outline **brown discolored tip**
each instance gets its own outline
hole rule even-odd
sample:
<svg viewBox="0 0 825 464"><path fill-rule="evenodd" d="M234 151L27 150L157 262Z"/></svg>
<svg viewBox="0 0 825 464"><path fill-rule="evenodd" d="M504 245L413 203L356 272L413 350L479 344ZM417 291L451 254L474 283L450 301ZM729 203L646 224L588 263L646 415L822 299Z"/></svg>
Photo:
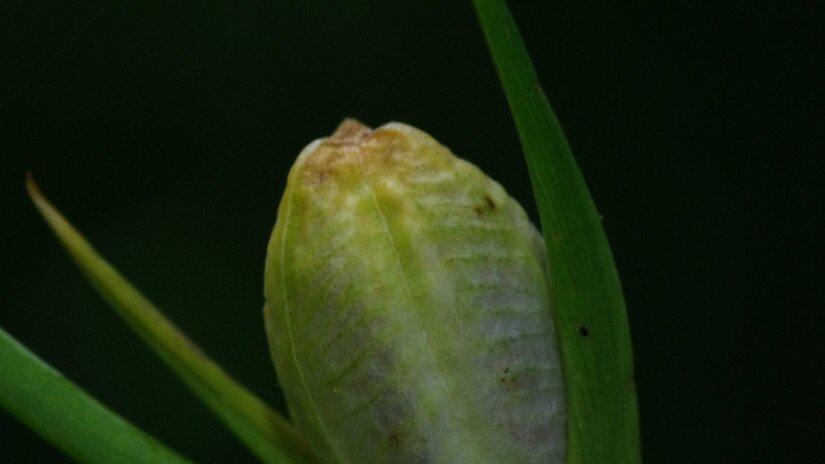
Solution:
<svg viewBox="0 0 825 464"><path fill-rule="evenodd" d="M329 137L328 141L336 142L340 144L358 144L372 132L372 129L353 118L347 118L342 121L333 134Z"/></svg>
<svg viewBox="0 0 825 464"><path fill-rule="evenodd" d="M41 197L42 194L38 185L34 179L32 174L30 170L26 170L26 181L25 185L28 192L31 197Z"/></svg>

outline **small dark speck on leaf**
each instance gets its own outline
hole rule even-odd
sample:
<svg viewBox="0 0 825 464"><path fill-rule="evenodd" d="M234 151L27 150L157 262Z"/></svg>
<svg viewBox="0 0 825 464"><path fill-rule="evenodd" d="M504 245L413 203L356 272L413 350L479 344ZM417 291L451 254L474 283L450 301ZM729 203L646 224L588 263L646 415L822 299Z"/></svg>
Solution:
<svg viewBox="0 0 825 464"><path fill-rule="evenodd" d="M500 381L506 391L511 391L515 389L518 382L516 376L511 376L505 375L500 378Z"/></svg>
<svg viewBox="0 0 825 464"><path fill-rule="evenodd" d="M497 205L496 204L492 198L488 195L486 195L485 198L486 203L490 210L496 210Z"/></svg>
<svg viewBox="0 0 825 464"><path fill-rule="evenodd" d="M479 216L482 216L489 212L495 212L497 208L497 205L493 199L488 195L484 195L484 202L482 205L478 205L473 207L474 212Z"/></svg>
<svg viewBox="0 0 825 464"><path fill-rule="evenodd" d="M389 445L392 447L398 447L400 443L400 439L399 438L396 434L392 434L389 438Z"/></svg>
<svg viewBox="0 0 825 464"><path fill-rule="evenodd" d="M586 325L582 325L577 328L578 333L583 337L587 337L590 333L589 329Z"/></svg>

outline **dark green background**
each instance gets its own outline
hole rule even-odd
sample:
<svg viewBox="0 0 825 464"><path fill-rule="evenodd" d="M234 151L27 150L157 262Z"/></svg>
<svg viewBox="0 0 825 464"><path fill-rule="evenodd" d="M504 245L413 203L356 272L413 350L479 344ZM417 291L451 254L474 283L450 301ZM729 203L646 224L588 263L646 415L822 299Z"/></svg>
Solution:
<svg viewBox="0 0 825 464"><path fill-rule="evenodd" d="M493 176L536 217L528 179L514 127L469 2L268 2L118 0L74 2L3 2L0 12L0 270L0 325L115 410L199 463L250 462L254 460L142 345L81 278L27 200L23 187L24 172L31 168L46 194L102 252L232 374L268 401L283 407L261 325L263 257L288 167L305 144L332 131L342 118L352 115L373 126L393 119L418 126ZM624 285L635 350L645 462L804 462L822 454L821 391L815 380L820 369L822 292L821 201L817 185L824 161L808 133L823 129L821 50L814 50L823 12L794 7L755 11L750 6L659 2L600 5L511 2L544 88L563 124L602 215ZM0 411L0 462L66 462L65 457Z"/></svg>

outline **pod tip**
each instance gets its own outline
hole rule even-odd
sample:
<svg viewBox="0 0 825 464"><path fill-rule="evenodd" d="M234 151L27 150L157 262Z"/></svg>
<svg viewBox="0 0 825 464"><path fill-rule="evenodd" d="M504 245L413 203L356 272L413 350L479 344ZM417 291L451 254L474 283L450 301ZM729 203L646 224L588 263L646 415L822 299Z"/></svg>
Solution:
<svg viewBox="0 0 825 464"><path fill-rule="evenodd" d="M354 118L345 118L339 125L333 134L329 138L330 141L347 144L355 144L359 143L373 131L370 128Z"/></svg>

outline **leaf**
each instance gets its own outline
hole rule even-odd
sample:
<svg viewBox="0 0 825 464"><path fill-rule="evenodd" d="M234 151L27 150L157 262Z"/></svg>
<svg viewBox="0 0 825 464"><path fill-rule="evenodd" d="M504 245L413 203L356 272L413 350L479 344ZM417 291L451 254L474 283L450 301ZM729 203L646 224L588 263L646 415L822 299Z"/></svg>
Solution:
<svg viewBox="0 0 825 464"><path fill-rule="evenodd" d="M27 186L30 196L48 224L84 274L110 304L144 340L220 418L264 463L303 464L314 462L311 452L298 432L282 417L228 375L165 317L157 308L100 256L69 222L49 203L29 175Z"/></svg>
<svg viewBox="0 0 825 464"><path fill-rule="evenodd" d="M509 103L529 168L550 262L550 287L560 344L567 397L568 423L568 463L640 463L638 419L629 328L619 279L608 243L597 211L559 123L540 87L534 68L504 0L473 0L476 11Z"/></svg>
<svg viewBox="0 0 825 464"><path fill-rule="evenodd" d="M73 458L81 463L138 463L175 464L189 462L107 408L24 347L0 327L0 406Z"/></svg>

